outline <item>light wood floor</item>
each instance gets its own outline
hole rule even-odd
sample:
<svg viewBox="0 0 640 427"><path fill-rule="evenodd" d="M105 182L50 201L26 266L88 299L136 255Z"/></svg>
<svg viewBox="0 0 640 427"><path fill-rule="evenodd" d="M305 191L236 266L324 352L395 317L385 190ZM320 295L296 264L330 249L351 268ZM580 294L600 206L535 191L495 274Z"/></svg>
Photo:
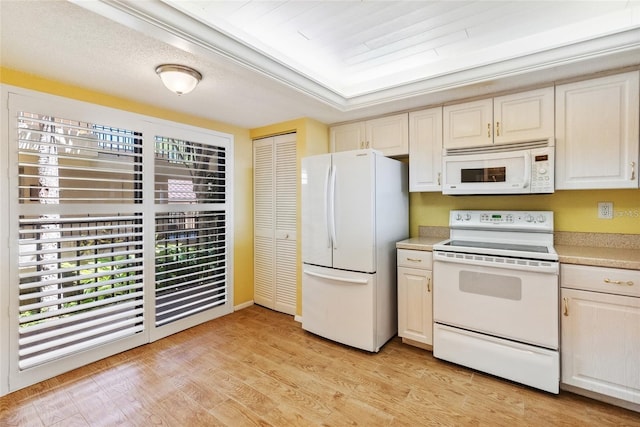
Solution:
<svg viewBox="0 0 640 427"><path fill-rule="evenodd" d="M316 425L409 426L432 425L459 426L640 426L640 414L564 392L556 396L434 359L431 353L402 344L396 337L377 354L371 354L336 344L305 332L293 318L258 306L254 306L148 345L120 354L0 398L0 425L39 426L235 426L254 425L293 426Z"/></svg>

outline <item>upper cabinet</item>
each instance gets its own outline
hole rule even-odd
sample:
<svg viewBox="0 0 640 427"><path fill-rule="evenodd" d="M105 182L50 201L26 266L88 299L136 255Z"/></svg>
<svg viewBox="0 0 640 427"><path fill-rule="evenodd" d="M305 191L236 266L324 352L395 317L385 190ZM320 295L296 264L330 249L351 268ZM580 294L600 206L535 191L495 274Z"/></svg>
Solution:
<svg viewBox="0 0 640 427"><path fill-rule="evenodd" d="M365 141L365 122L357 122L341 125L330 127L330 151L333 152L346 151L365 148L363 145Z"/></svg>
<svg viewBox="0 0 640 427"><path fill-rule="evenodd" d="M330 128L330 148L331 152L345 151L358 149L371 148L381 151L386 156L398 156L407 155L409 151L408 122L408 113L393 115L365 121L335 126Z"/></svg>
<svg viewBox="0 0 640 427"><path fill-rule="evenodd" d="M443 110L443 126L444 148L448 149L486 146L496 144L504 144L529 141L538 141L553 138L554 132L554 87L546 88L461 104L446 106Z"/></svg>
<svg viewBox="0 0 640 427"><path fill-rule="evenodd" d="M639 91L640 71L626 73L557 86L556 93L556 189L638 188L639 133L640 97Z"/></svg>
<svg viewBox="0 0 640 427"><path fill-rule="evenodd" d="M441 191L442 153L442 107L438 107L409 113L409 188L411 192L418 192Z"/></svg>

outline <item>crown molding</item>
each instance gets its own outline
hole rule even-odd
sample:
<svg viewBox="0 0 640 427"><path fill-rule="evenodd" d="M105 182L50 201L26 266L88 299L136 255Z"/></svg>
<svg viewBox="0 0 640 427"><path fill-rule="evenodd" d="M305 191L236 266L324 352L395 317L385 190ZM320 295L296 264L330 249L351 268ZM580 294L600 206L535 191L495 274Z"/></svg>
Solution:
<svg viewBox="0 0 640 427"><path fill-rule="evenodd" d="M290 67L286 64L247 45L158 0L141 1L127 0L70 0L75 4L182 50L198 55L221 57L283 84L343 112L347 112L410 98L432 94L478 84L550 70L566 69L565 74L581 69L592 72L604 70L608 68L640 64L640 28L635 28L592 39L506 60L454 71L366 93L348 96ZM604 58L614 58L610 62Z"/></svg>
<svg viewBox="0 0 640 427"><path fill-rule="evenodd" d="M111 0L69 0L74 4L180 49L198 55L221 57L267 77L278 81L335 108L343 109L345 98L336 92L300 73L283 63L258 51L236 39L216 30L160 1L155 0L143 1Z"/></svg>

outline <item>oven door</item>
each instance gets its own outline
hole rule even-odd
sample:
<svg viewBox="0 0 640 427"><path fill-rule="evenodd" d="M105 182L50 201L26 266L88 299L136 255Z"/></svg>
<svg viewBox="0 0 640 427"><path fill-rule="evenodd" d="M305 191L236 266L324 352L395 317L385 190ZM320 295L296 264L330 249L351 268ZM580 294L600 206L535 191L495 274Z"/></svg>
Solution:
<svg viewBox="0 0 640 427"><path fill-rule="evenodd" d="M464 155L455 155L445 156L443 160L443 181L442 190L443 194L457 195L464 194L508 194L527 193L531 192L530 188L531 166L531 154L529 150L518 150L509 152L489 153L480 153Z"/></svg>
<svg viewBox="0 0 640 427"><path fill-rule="evenodd" d="M483 255L463 255L447 256L446 252L435 251L433 269L434 281L434 322L556 350L559 346L558 332L558 262L518 260L515 264L512 258Z"/></svg>

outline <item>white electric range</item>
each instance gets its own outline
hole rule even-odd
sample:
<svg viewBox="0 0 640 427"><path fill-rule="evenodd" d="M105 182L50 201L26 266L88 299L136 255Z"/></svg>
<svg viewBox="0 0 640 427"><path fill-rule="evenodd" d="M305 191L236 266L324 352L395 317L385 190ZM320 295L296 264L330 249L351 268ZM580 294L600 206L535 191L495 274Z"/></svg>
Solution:
<svg viewBox="0 0 640 427"><path fill-rule="evenodd" d="M434 302L434 356L553 393L559 393L559 315L558 256L553 247L553 211L450 211L450 238L433 246Z"/></svg>

